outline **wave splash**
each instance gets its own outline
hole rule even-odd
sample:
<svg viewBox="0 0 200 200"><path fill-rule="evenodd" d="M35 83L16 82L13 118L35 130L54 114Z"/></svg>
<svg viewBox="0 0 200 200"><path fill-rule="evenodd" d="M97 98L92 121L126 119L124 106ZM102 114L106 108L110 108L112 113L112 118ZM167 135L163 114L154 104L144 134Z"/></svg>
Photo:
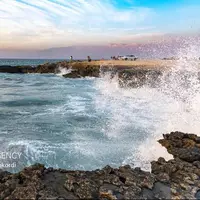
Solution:
<svg viewBox="0 0 200 200"><path fill-rule="evenodd" d="M59 65L57 75L60 76L67 75L65 74L70 74L72 72L72 68L71 67L69 68L64 68L60 66Z"/></svg>
<svg viewBox="0 0 200 200"><path fill-rule="evenodd" d="M101 78L95 79L62 79L52 76L23 76L24 81L21 83L23 87L11 90L14 95L13 98L17 98L17 94L21 95L24 89L24 98L31 97L38 100L24 106L24 111L28 112L28 118L23 114L14 114L20 112L22 108L16 105L11 110L7 103L2 110L6 116L13 117L12 123L8 124L8 120L5 120L0 130L2 136L0 139L2 144L6 144L0 149L6 149L9 151L19 151L23 153L23 157L18 163L20 168L37 162L41 162L48 166L52 166L56 168L81 169L95 169L109 164L115 167L124 164L129 164L150 170L150 162L161 156L167 159L173 158L167 152L156 140L161 138L161 134L177 130L185 132L192 132L197 133L200 126L200 107L199 61L193 58L199 56L198 46L190 44L176 53L179 60L174 61L174 66L165 72L162 76L159 83L153 88L148 85L137 88L122 88L119 83L118 75L115 73L105 72L102 67ZM39 107L37 103L41 97L51 102L51 104L41 104ZM70 73L70 69L60 69L59 75ZM2 91L2 96L9 102L10 96L6 95L5 91ZM44 84L31 86L36 80ZM53 83L51 88L49 83ZM44 96L42 91L46 91Z"/></svg>
<svg viewBox="0 0 200 200"><path fill-rule="evenodd" d="M172 158L162 146L155 141L161 138L160 134L178 130L178 131L199 133L198 132L200 125L200 80L199 71L200 63L197 58L200 54L200 50L196 44L187 43L184 47L177 52L177 56L179 59L175 61L173 67L164 72L155 88L152 88L147 85L139 88L121 88L118 80L117 73L114 77L108 73L102 73L102 77L100 80L96 80L96 86L101 93L96 98L96 107L107 115L109 119L104 128L104 134L113 142L117 140L124 143L125 146L128 140L132 140L132 153L125 158L122 164L132 164L141 167L146 170L150 170L150 162L157 159L162 156L168 160Z"/></svg>

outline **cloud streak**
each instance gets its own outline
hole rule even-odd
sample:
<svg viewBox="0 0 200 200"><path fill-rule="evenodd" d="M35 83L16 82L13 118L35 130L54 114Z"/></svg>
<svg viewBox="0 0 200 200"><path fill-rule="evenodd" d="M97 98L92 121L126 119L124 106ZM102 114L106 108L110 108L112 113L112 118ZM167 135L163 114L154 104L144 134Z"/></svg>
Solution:
<svg viewBox="0 0 200 200"><path fill-rule="evenodd" d="M183 31L190 26L199 27L200 23L197 19L200 17L199 10L199 5L188 6L171 7L171 9L165 9L151 8L139 6L135 6L135 1L125 0L39 0L0 0L0 49L43 49L53 47L67 46L81 44L103 44L121 42L128 42L132 43L144 41L153 40L157 37L166 33L175 32L179 30ZM119 2L123 3L127 6L122 6Z"/></svg>
<svg viewBox="0 0 200 200"><path fill-rule="evenodd" d="M67 0L33 0L29 1L25 0L0 0L0 37L2 38L0 43L1 47L27 47L38 48L39 44L43 45L43 48L51 46L70 45L76 43L92 42L94 41L103 42L117 38L124 37L124 32L128 29L147 29L139 24L142 23L153 15L153 11L149 8L137 7L132 6L128 9L120 9L114 6L113 0L75 0L71 1Z"/></svg>

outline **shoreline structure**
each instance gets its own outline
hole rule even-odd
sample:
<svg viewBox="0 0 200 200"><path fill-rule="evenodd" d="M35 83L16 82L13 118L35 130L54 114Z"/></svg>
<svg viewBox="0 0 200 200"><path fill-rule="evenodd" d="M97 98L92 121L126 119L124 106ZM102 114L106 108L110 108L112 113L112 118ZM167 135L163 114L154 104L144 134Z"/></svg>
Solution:
<svg viewBox="0 0 200 200"><path fill-rule="evenodd" d="M41 164L36 164L32 166L24 168L23 170L15 174L0 170L0 199L35 199L39 200L46 199L100 199L104 200L125 199L200 199L200 139L197 135L178 132L171 132L173 133L163 135L163 139L158 141L162 146L166 147L168 152L174 156L174 159L167 161L161 157L156 161L151 161L151 172L142 171L140 168L132 168L128 165L119 167L118 169L107 166L102 169L98 169L93 171L86 171L46 168Z"/></svg>

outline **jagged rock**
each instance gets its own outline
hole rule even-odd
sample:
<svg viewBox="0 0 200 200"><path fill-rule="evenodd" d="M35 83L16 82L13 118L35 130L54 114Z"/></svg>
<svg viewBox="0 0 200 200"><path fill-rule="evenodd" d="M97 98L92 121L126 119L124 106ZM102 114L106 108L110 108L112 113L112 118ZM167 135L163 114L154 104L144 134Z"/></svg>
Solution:
<svg viewBox="0 0 200 200"><path fill-rule="evenodd" d="M178 132L171 132L173 133L164 135L164 139L159 141L162 145L167 147L168 151L173 153L176 157L174 159L167 161L163 158L160 158L156 161L152 161L152 173L143 171L139 168L132 169L129 165L119 167L118 170L109 166L93 171L71 171L59 169L47 168L40 164L36 164L32 166L25 168L20 172L16 174L0 171L0 199L36 199L40 200L45 199L105 199L109 200L120 199L189 199L200 198L200 161L196 159L196 153L195 156L183 157L181 149L188 149L189 152L193 151L193 147L197 147L196 144L199 144L199 137L193 134L186 134Z"/></svg>
<svg viewBox="0 0 200 200"><path fill-rule="evenodd" d="M4 171L0 169L0 183L2 179L3 181L4 177L5 177L9 175L11 175L11 173Z"/></svg>
<svg viewBox="0 0 200 200"><path fill-rule="evenodd" d="M159 143L166 147L168 152L174 156L175 158L177 157L181 159L189 162L200 161L200 138L193 134L186 134L179 132L171 132L173 133L164 135L164 139L160 140L159 139Z"/></svg>
<svg viewBox="0 0 200 200"><path fill-rule="evenodd" d="M89 77L99 77L100 73L100 66L96 65L98 66L92 65L85 65L81 63L74 63L67 67L72 69L70 73L63 75L63 77L68 78L72 78Z"/></svg>
<svg viewBox="0 0 200 200"><path fill-rule="evenodd" d="M123 87L140 87L144 85L148 85L154 87L159 82L159 78L162 74L161 70L141 68L142 67L136 67L116 66L111 67L109 66L105 66L101 67L100 65L94 65L82 62L75 61L73 62L61 61L63 62L53 63L46 63L35 67L29 66L0 66L0 72L7 73L42 73L40 74L47 73L59 73L60 69L71 69L71 72L63 75L63 77L68 78L94 77L101 77L99 76L108 72L110 73L110 78L112 78L116 76L114 75L118 75L119 85Z"/></svg>

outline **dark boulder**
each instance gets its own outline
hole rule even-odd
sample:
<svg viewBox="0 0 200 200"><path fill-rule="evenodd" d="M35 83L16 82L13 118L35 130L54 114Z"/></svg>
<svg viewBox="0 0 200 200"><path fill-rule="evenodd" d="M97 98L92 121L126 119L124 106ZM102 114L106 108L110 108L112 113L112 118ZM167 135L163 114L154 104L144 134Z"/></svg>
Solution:
<svg viewBox="0 0 200 200"><path fill-rule="evenodd" d="M186 134L179 132L171 132L173 133L164 135L164 139L160 140L159 139L159 143L166 147L167 151L171 154L176 158L179 158L185 161L189 162L200 161L200 137L197 136L193 134Z"/></svg>

